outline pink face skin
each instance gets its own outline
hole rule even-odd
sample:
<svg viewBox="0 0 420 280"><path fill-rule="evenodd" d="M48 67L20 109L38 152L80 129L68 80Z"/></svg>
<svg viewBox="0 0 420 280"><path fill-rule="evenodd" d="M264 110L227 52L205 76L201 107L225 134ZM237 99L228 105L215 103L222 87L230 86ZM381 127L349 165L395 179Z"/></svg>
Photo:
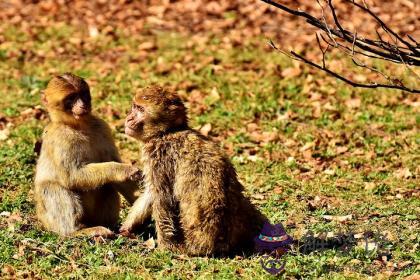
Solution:
<svg viewBox="0 0 420 280"><path fill-rule="evenodd" d="M65 101L60 100L58 105L54 106L60 111L63 111L67 113L67 114L71 114L76 120L78 120L85 116L90 114L91 112L91 106L90 95L85 95L81 94L79 95L74 95L71 97L66 97ZM41 97L41 99L44 104L44 105L49 106L49 102L47 99L45 94L43 93ZM64 101L64 106L62 105L63 103Z"/></svg>
<svg viewBox="0 0 420 280"><path fill-rule="evenodd" d="M89 104L87 104L80 98L76 100L72 107L71 111L75 119L79 119L84 116L90 113L91 109Z"/></svg>
<svg viewBox="0 0 420 280"><path fill-rule="evenodd" d="M142 106L138 106L135 104L133 104L132 108L126 119L125 124L125 132L127 135L137 138L135 137L142 133L141 132L143 128L145 119L146 119L146 115Z"/></svg>

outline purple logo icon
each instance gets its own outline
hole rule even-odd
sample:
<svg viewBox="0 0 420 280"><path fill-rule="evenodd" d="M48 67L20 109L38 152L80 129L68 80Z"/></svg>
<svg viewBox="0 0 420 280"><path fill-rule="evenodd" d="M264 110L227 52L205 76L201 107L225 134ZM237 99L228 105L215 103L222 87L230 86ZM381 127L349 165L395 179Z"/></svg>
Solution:
<svg viewBox="0 0 420 280"><path fill-rule="evenodd" d="M254 238L255 248L258 253L264 254L260 262L264 270L273 275L278 275L283 271L285 267L285 263L282 263L280 259L283 255L287 253L293 240L285 231L284 227L280 224L271 225L270 223L265 223L262 229L260 234Z"/></svg>

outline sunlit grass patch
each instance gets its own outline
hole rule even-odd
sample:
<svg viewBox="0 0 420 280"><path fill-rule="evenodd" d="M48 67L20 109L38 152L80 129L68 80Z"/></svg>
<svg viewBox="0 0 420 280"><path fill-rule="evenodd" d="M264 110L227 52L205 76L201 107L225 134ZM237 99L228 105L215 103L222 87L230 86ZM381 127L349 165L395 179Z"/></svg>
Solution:
<svg viewBox="0 0 420 280"><path fill-rule="evenodd" d="M0 47L0 129L9 131L0 142L0 262L3 275L30 276L54 279L58 277L98 279L187 279L192 278L239 279L262 279L273 278L263 270L257 256L230 258L192 258L148 248L143 237L133 240L121 237L103 243L88 239L62 239L41 229L35 218L31 190L36 160L34 146L47 122L41 110L40 93L53 73L71 71L85 78L91 86L94 112L111 124L117 144L125 161L138 161L139 144L124 135L123 122L135 89L156 83L168 86L179 92L189 107L191 126L198 129L210 124L209 136L220 142L230 157L253 202L274 222L282 222L297 241L310 231L335 234L352 231L359 234L378 228L388 239L391 256L385 260L375 251L366 252L361 245L344 253L335 248L303 255L296 247L286 258L285 278L362 279L370 276L385 277L408 276L417 270L419 256L415 247L418 242L419 186L419 113L415 98L399 92L356 90L312 70L295 64L283 56L267 48L265 39L256 38L236 47L227 47L219 34L205 37L165 32L147 32L129 37L116 31L117 39L101 34L94 38L88 38L81 48L79 40L83 32L65 24L39 31L37 38L29 38L15 27L8 26L4 35L7 42ZM19 49L31 49L31 54Z"/></svg>

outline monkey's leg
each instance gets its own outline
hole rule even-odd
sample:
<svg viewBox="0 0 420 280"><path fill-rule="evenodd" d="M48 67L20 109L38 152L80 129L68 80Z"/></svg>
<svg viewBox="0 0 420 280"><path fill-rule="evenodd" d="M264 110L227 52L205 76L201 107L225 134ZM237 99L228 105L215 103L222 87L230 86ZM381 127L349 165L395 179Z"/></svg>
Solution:
<svg viewBox="0 0 420 280"><path fill-rule="evenodd" d="M128 215L120 229L121 232L131 232L137 227L141 225L151 216L152 212L153 195L149 188L146 188L142 195L135 201Z"/></svg>
<svg viewBox="0 0 420 280"><path fill-rule="evenodd" d="M106 185L102 187L95 190L89 191L79 192L83 207L84 211L83 217L81 221L86 227L100 226L104 226L111 229L115 229L118 224L120 208L121 204L120 201L120 197L118 193L115 189L110 186Z"/></svg>
<svg viewBox="0 0 420 280"><path fill-rule="evenodd" d="M175 189L178 194L181 222L185 238L185 252L189 255L200 256L218 254L228 250L227 230L229 226L226 222L226 217L227 208L226 197L222 187L222 180L217 180L217 176L210 176L202 171L201 177L197 176L195 181L191 182L184 177L179 177L175 185ZM183 187L188 186L188 183L196 188L191 188L187 191L179 192ZM184 193L180 196L179 193Z"/></svg>
<svg viewBox="0 0 420 280"><path fill-rule="evenodd" d="M82 229L77 231L70 235L73 237L81 237L85 236L92 237L100 236L104 238L111 238L115 237L115 233L113 232L109 229L105 227L101 226L98 226L94 227L84 228Z"/></svg>
<svg viewBox="0 0 420 280"><path fill-rule="evenodd" d="M181 207L181 211L182 223L185 236L185 253L191 256L201 256L217 254L228 250L226 234L227 227L223 222L223 215L217 211L213 211L213 209L208 208L198 208L200 212L195 212L193 207ZM197 213L204 213L201 215L197 215Z"/></svg>
<svg viewBox="0 0 420 280"><path fill-rule="evenodd" d="M59 185L45 183L35 186L35 197L37 213L38 218L46 229L57 233L63 236L71 234L79 229L80 229L80 221L83 215L83 207L78 195L71 191L63 188Z"/></svg>
<svg viewBox="0 0 420 280"><path fill-rule="evenodd" d="M86 165L79 169L75 169L70 173L68 177L68 181L64 182L63 181L63 185L68 186L73 189L90 190L95 189L108 183L117 182L122 182L128 179L135 168L128 164L124 164L116 162L104 162L102 163L91 163Z"/></svg>

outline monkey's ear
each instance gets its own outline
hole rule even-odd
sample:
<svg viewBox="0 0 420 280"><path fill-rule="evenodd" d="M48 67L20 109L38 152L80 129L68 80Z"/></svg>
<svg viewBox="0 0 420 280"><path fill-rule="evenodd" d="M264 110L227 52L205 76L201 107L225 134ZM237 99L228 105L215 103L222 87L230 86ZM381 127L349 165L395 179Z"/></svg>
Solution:
<svg viewBox="0 0 420 280"><path fill-rule="evenodd" d="M41 91L41 100L44 105L47 105L48 103L45 93L45 91Z"/></svg>

